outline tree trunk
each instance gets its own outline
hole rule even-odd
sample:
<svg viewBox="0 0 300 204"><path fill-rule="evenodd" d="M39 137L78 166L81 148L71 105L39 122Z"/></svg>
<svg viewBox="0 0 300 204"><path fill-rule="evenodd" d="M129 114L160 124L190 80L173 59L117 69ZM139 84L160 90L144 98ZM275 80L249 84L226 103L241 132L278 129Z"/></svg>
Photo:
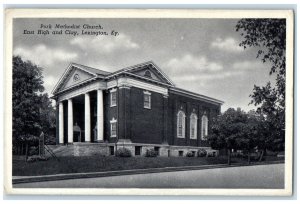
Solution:
<svg viewBox="0 0 300 204"><path fill-rule="evenodd" d="M248 150L248 165L250 165L251 161L251 152L252 151Z"/></svg>
<svg viewBox="0 0 300 204"><path fill-rule="evenodd" d="M25 160L27 163L28 153L28 143L26 143L26 149L25 156Z"/></svg>
<svg viewBox="0 0 300 204"><path fill-rule="evenodd" d="M261 162L263 158L265 150L263 149L261 152L260 159L259 157L259 162Z"/></svg>
<svg viewBox="0 0 300 204"><path fill-rule="evenodd" d="M228 165L231 165L231 149L228 149Z"/></svg>
<svg viewBox="0 0 300 204"><path fill-rule="evenodd" d="M38 152L39 156L41 156L41 139L39 137L39 141Z"/></svg>

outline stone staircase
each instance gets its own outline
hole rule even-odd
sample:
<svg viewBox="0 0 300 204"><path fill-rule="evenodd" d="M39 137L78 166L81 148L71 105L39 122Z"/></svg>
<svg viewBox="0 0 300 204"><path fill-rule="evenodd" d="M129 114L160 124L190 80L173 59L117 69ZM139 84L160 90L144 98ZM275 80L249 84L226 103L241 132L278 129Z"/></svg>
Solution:
<svg viewBox="0 0 300 204"><path fill-rule="evenodd" d="M53 152L57 157L79 156L84 156L103 155L108 155L108 145L104 143L73 143L75 144L63 145L48 145L48 146ZM47 157L51 157L51 156L46 150L45 153Z"/></svg>
<svg viewBox="0 0 300 204"><path fill-rule="evenodd" d="M61 157L74 156L74 145L48 145L48 146L53 152L57 157ZM46 150L45 153L47 157L51 157L51 156Z"/></svg>

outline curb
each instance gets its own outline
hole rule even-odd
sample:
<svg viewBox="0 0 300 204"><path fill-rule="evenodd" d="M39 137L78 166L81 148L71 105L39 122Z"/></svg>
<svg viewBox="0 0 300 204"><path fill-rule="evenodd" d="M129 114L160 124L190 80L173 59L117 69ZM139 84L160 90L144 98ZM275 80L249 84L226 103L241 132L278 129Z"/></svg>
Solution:
<svg viewBox="0 0 300 204"><path fill-rule="evenodd" d="M241 167L244 166L253 166L262 165L275 164L284 163L284 161L273 161L271 162L266 162L254 163L254 162L249 165L240 163L228 165L228 164L205 165L197 166L172 167L155 168L145 169L137 169L129 170L113 171L101 172L81 173L59 174L51 175L35 176L31 176L20 178L13 178L12 180L12 184L29 183L36 182L40 182L60 180L90 178L102 177L119 176L123 175L142 174L154 173L169 172L179 171L196 170L212 169L219 168Z"/></svg>

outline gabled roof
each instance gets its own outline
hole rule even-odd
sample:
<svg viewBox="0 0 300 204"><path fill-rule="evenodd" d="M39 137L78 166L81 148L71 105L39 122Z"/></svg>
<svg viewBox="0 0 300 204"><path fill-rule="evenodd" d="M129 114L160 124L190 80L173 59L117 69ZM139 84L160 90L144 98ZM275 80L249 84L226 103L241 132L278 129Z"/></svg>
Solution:
<svg viewBox="0 0 300 204"><path fill-rule="evenodd" d="M71 75L74 69L78 69L86 73L91 76L91 77L86 80L73 86L69 88L75 87L83 83L87 83L94 80L98 78L106 80L110 79L119 75L124 74L138 78L148 81L170 87L170 90L176 93L185 95L210 102L218 104L223 104L223 101L206 96L192 92L179 88L175 87L175 85L161 69L152 61L147 62L128 67L119 70L115 72L109 72L90 67L83 65L75 63L70 63L68 67L54 88L53 92L51 93L55 94L61 91L59 90L64 87L64 85ZM144 69L150 69L159 75L159 79L160 81L140 75L136 74L139 71Z"/></svg>
<svg viewBox="0 0 300 204"><path fill-rule="evenodd" d="M55 95L61 91L65 91L86 83L99 79L108 80L112 78L123 74L144 80L154 83L169 87L171 92L182 95L191 97L197 99L199 99L217 104L223 104L223 101L206 96L175 87L175 85L161 69L152 61L147 61L149 62L142 63L132 66L121 69L115 72L109 72L90 67L83 65L75 63L70 63L69 65L63 74L51 93ZM64 89L65 84L68 84L69 79L75 71L80 71L85 73L84 75L86 76L85 80L79 83L73 85ZM146 70L150 70L159 76L155 79L150 77L150 78L140 74L141 72L144 73L144 69Z"/></svg>
<svg viewBox="0 0 300 204"><path fill-rule="evenodd" d="M149 61L147 62L146 62L138 64L128 67L124 68L110 74L108 77L112 77L118 75L122 73L128 73L135 74L132 72L137 71L143 69L146 67L150 67L155 70L166 83L172 86L175 86L174 82L154 63L155 62Z"/></svg>
<svg viewBox="0 0 300 204"><path fill-rule="evenodd" d="M102 70L98 70L100 69L90 67L83 65L75 63L70 63L74 66L81 69L94 74L106 76L110 74L112 73L110 72L109 72Z"/></svg>
<svg viewBox="0 0 300 204"><path fill-rule="evenodd" d="M76 63L70 63L68 67L59 80L52 92L52 94L59 92L59 90L63 85L68 78L73 69L76 68L81 70L91 75L92 79L97 78L109 79L115 76L117 76L124 73L133 76L140 78L144 78L149 81L165 84L169 85L170 86L175 86L175 85L168 77L154 62L150 61L147 62L128 67L119 70L115 72L109 72L94 68ZM133 72L142 69L146 67L150 67L152 70L153 68L163 81L163 82L151 79L148 79L142 76L136 74Z"/></svg>
<svg viewBox="0 0 300 204"><path fill-rule="evenodd" d="M70 63L69 65L57 83L54 88L52 92L52 94L54 94L58 92L60 88L64 85L64 83L68 78L73 69L76 68L91 75L91 77L95 78L99 76L105 76L111 73L94 68L90 67L75 63Z"/></svg>
<svg viewBox="0 0 300 204"><path fill-rule="evenodd" d="M198 99L204 100L205 101L214 103L222 105L223 103L224 105L224 101L223 101L210 97L200 94L193 92L183 89L176 87L172 87L171 86L170 91L176 92L174 93L179 94L190 96L188 97L194 97Z"/></svg>

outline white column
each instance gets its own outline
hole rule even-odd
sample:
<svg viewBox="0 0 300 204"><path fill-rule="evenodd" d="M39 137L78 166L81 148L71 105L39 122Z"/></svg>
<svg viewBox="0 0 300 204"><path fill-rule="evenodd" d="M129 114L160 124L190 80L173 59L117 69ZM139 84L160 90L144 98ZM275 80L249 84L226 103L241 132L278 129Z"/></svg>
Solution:
<svg viewBox="0 0 300 204"><path fill-rule="evenodd" d="M72 99L68 99L68 143L73 143L73 106Z"/></svg>
<svg viewBox="0 0 300 204"><path fill-rule="evenodd" d="M64 124L63 109L63 102L59 102L59 143L62 144L64 143Z"/></svg>
<svg viewBox="0 0 300 204"><path fill-rule="evenodd" d="M89 93L86 93L85 96L85 142L90 142L91 140L91 132L90 115L90 98Z"/></svg>
<svg viewBox="0 0 300 204"><path fill-rule="evenodd" d="M103 141L104 126L104 122L103 105L103 91L101 90L97 90L97 140L99 141Z"/></svg>

